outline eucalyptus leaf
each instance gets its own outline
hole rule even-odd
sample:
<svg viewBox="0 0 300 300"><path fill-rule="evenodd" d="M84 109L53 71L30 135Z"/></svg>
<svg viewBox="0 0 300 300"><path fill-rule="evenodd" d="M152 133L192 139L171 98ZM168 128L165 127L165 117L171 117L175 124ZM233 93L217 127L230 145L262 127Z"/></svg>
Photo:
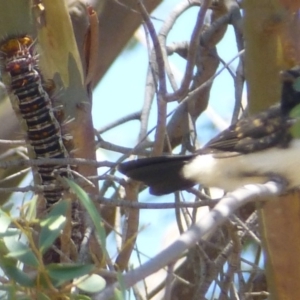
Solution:
<svg viewBox="0 0 300 300"><path fill-rule="evenodd" d="M11 263L3 263L5 264L1 264L1 266L5 274L8 278L25 287L33 287L35 282L35 279L29 277L28 275L13 264Z"/></svg>
<svg viewBox="0 0 300 300"><path fill-rule="evenodd" d="M6 232L11 223L11 219L8 214L1 209L0 210L0 233L3 234Z"/></svg>
<svg viewBox="0 0 300 300"><path fill-rule="evenodd" d="M66 223L66 217L62 215L58 216L52 216L41 222L41 230L39 238L39 247L41 252L44 253L48 248L52 246L54 242L59 236Z"/></svg>
<svg viewBox="0 0 300 300"><path fill-rule="evenodd" d="M50 277L54 279L58 280L62 282L70 281L71 280L78 277L83 276L90 273L95 268L94 265L90 264L50 264L46 266L46 269Z"/></svg>
<svg viewBox="0 0 300 300"><path fill-rule="evenodd" d="M5 244L9 252L6 257L12 257L17 259L25 264L31 266L36 267L40 266L38 260L32 250L26 245L20 241L16 240L16 238L14 237L10 237L4 239Z"/></svg>
<svg viewBox="0 0 300 300"><path fill-rule="evenodd" d="M66 215L69 206L69 202L67 200L64 200L60 201L54 205L52 207L47 217L56 216Z"/></svg>
<svg viewBox="0 0 300 300"><path fill-rule="evenodd" d="M95 293L99 292L104 289L106 285L106 281L100 276L96 274L90 274L92 275L84 276L83 276L75 280L74 285L75 285L81 290L85 292L91 293Z"/></svg>
<svg viewBox="0 0 300 300"><path fill-rule="evenodd" d="M21 233L19 229L11 228L8 229L4 232L0 233L0 238L9 237L15 236L15 237L20 235Z"/></svg>

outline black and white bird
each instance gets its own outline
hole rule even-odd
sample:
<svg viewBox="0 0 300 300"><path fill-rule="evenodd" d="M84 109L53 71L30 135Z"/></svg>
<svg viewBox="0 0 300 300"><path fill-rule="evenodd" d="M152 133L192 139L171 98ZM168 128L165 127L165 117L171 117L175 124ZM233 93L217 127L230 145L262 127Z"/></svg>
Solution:
<svg viewBox="0 0 300 300"><path fill-rule="evenodd" d="M120 172L133 179L143 182L150 187L150 193L154 195L161 195L189 188L196 184L200 184L206 187L217 187L229 192L246 184L257 183L264 183L275 175L286 180L288 188L296 188L300 186L300 133L297 139L292 130L299 120L290 114L300 102L300 91L297 87L300 76L300 67L281 72L282 81L282 89L281 102L260 113L240 120L219 134L201 149L190 155L164 156L138 159L120 164L118 168Z"/></svg>

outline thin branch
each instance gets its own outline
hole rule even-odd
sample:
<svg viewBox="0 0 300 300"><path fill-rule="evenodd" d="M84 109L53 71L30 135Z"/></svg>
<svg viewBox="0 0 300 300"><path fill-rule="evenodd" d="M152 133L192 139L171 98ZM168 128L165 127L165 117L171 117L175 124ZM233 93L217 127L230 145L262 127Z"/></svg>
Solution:
<svg viewBox="0 0 300 300"><path fill-rule="evenodd" d="M90 159L76 158L65 158L61 159L53 158L44 158L42 159L31 159L27 160L21 159L5 161L0 161L0 169L6 169L10 167L17 166L23 166L27 167L31 166L50 165L75 165L73 166L80 165L87 165L97 167L105 167L114 168L117 164L112 162L106 161L98 161Z"/></svg>
<svg viewBox="0 0 300 300"><path fill-rule="evenodd" d="M0 184L13 179L19 176L21 176L29 172L30 170L30 168L26 168L22 170L13 174L2 179L0 179Z"/></svg>
<svg viewBox="0 0 300 300"><path fill-rule="evenodd" d="M133 154L138 155L142 155L149 156L150 154L150 152L146 150L145 149L146 143L139 143L136 147L132 148L124 147L108 142L107 142L102 139L97 143L97 147L107 150L116 152L129 155Z"/></svg>
<svg viewBox="0 0 300 300"><path fill-rule="evenodd" d="M164 23L160 31L158 36L160 43L165 63L165 67L167 74L168 77L173 90L175 91L178 89L176 81L171 70L170 64L169 63L167 50L166 43L166 39L170 31L174 25L176 21L185 11L191 7L196 6L200 6L200 3L201 4L199 0L192 0L188 1L183 1L181 2L177 5Z"/></svg>
<svg viewBox="0 0 300 300"><path fill-rule="evenodd" d="M242 55L244 54L244 50L242 50L236 55L224 66L210 78L205 82L195 89L188 94L173 111L168 114L168 116L174 113L174 111L180 109L181 106L185 104L185 103L194 99L198 95L201 90L209 86L218 75L222 72L233 62Z"/></svg>
<svg viewBox="0 0 300 300"><path fill-rule="evenodd" d="M138 3L142 17L147 27L153 43L153 48L154 48L157 65L159 84L159 92L163 95L163 99L166 92L166 81L165 74L164 63L161 46L160 45L155 29L148 13L146 9L141 0L139 0Z"/></svg>
<svg viewBox="0 0 300 300"><path fill-rule="evenodd" d="M101 134L112 129L125 123L131 121L136 120L140 120L141 116L141 111L137 111L137 112L132 113L117 120L112 122L112 123L106 125L98 130L97 129L98 134ZM1 139L0 141L1 143Z"/></svg>
<svg viewBox="0 0 300 300"><path fill-rule="evenodd" d="M19 145L24 146L26 144L25 140L10 140L0 139L0 144L7 145Z"/></svg>
<svg viewBox="0 0 300 300"><path fill-rule="evenodd" d="M168 202L164 203L154 203L134 202L126 200L118 200L90 195L94 200L101 204L106 205L104 206L121 207L135 209L157 209L159 210L164 209L187 208L197 208L205 206L212 207L213 207L220 201L218 200L205 200L197 202L184 202L172 203ZM0 191L1 193L1 188Z"/></svg>
<svg viewBox="0 0 300 300"><path fill-rule="evenodd" d="M252 201L262 200L266 197L274 196L279 194L283 191L283 187L281 184L273 182L268 182L265 184L247 185L234 191L226 196L210 211L194 225L177 239L176 241L149 261L124 275L122 279L123 287L128 288L142 279L159 270L180 257L184 251L194 246L205 234L212 233L216 230L218 226L225 222L230 215L238 208L247 203ZM105 300L111 298L115 288L119 287L119 283L115 283L106 288L95 297L95 300Z"/></svg>
<svg viewBox="0 0 300 300"><path fill-rule="evenodd" d="M164 145L166 126L166 117L167 111L165 99L165 96L167 92L166 87L166 79L164 63L162 51L157 35L152 22L146 9L141 1L138 2L140 8L141 14L147 27L153 43L153 47L155 52L155 57L159 84L157 96L157 105L158 109L157 114L157 126L155 134L155 140L153 149L152 154L156 156L162 153Z"/></svg>
<svg viewBox="0 0 300 300"><path fill-rule="evenodd" d="M197 56L197 52L199 45L200 37L207 9L209 8L210 2L209 0L202 0L201 7L198 14L196 23L191 37L188 55L186 67L185 72L180 88L172 94L166 95L167 102L177 100L185 96L188 92L190 83L192 79L193 71L196 61Z"/></svg>

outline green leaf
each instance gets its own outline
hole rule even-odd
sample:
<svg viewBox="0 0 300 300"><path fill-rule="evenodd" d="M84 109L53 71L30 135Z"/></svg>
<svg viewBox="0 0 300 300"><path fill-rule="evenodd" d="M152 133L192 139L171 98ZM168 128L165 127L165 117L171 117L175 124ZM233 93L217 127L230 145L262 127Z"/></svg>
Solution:
<svg viewBox="0 0 300 300"><path fill-rule="evenodd" d="M14 228L10 228L5 231L6 232L0 233L0 238L10 237L15 236L20 236L21 233L20 230Z"/></svg>
<svg viewBox="0 0 300 300"><path fill-rule="evenodd" d="M1 264L1 268L2 268L6 276L13 280L17 283L23 286L28 287L33 287L34 285L35 279L31 279L27 274L18 268L12 263L10 263L6 262L6 263Z"/></svg>
<svg viewBox="0 0 300 300"><path fill-rule="evenodd" d="M26 245L20 241L16 240L16 238L14 237L9 237L4 239L5 244L9 252L6 257L12 257L17 259L25 264L31 266L36 267L40 266L38 260L30 248Z"/></svg>
<svg viewBox="0 0 300 300"><path fill-rule="evenodd" d="M46 266L46 269L50 277L54 279L58 280L61 282L66 282L78 277L83 276L90 273L94 269L94 265L90 264L89 265L79 264L50 264Z"/></svg>
<svg viewBox="0 0 300 300"><path fill-rule="evenodd" d="M78 197L82 204L88 212L94 224L96 231L97 234L103 248L104 249L106 249L106 235L102 219L97 210L93 202L89 197L87 193L79 186L74 182L66 178L63 178Z"/></svg>
<svg viewBox="0 0 300 300"><path fill-rule="evenodd" d="M65 200L61 200L63 201L60 201L54 205L53 204L52 208L49 213L47 217L57 216L66 215L69 206L69 202Z"/></svg>
<svg viewBox="0 0 300 300"><path fill-rule="evenodd" d="M66 221L66 217L62 216L57 216L59 217L52 217L46 220L48 222L43 224L39 239L39 246L41 253L45 253L46 250L53 245L54 241L57 239L65 225Z"/></svg>
<svg viewBox="0 0 300 300"><path fill-rule="evenodd" d="M8 227L9 227L11 223L11 219L7 213L0 209L0 232L1 234L5 234L8 229Z"/></svg>
<svg viewBox="0 0 300 300"><path fill-rule="evenodd" d="M10 253L9 252L5 244L3 239L1 240L0 241L0 266L8 264L12 264L17 265L18 262L19 261L14 258L6 256Z"/></svg>
<svg viewBox="0 0 300 300"><path fill-rule="evenodd" d="M9 202L7 203L6 203L1 206L1 210L9 215L10 215L10 213L14 206L14 203Z"/></svg>
<svg viewBox="0 0 300 300"><path fill-rule="evenodd" d="M75 280L74 285L75 285L81 290L85 292L94 293L100 292L100 291L104 289L106 285L106 281L100 276L96 274L93 274L89 275L83 276Z"/></svg>
<svg viewBox="0 0 300 300"><path fill-rule="evenodd" d="M68 206L68 202L66 201L60 201L60 202L54 205L47 218L42 221L41 220L40 226L41 224L41 230L39 240L39 247L41 252L44 253L51 246L58 237L60 234L66 223L66 215Z"/></svg>

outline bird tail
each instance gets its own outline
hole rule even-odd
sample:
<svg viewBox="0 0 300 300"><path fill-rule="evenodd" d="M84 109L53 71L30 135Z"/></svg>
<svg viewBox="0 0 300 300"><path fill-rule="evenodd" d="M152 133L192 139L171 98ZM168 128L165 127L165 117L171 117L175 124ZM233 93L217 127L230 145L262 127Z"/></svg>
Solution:
<svg viewBox="0 0 300 300"><path fill-rule="evenodd" d="M186 163L187 163L195 156L191 155L187 156L164 156L147 158L139 159L132 161L126 162L119 165L118 170L122 173L135 180L140 181L144 183L150 187L150 193L154 195L162 195L171 193L179 190L183 190L191 187L197 183L187 179L183 177L182 170Z"/></svg>

